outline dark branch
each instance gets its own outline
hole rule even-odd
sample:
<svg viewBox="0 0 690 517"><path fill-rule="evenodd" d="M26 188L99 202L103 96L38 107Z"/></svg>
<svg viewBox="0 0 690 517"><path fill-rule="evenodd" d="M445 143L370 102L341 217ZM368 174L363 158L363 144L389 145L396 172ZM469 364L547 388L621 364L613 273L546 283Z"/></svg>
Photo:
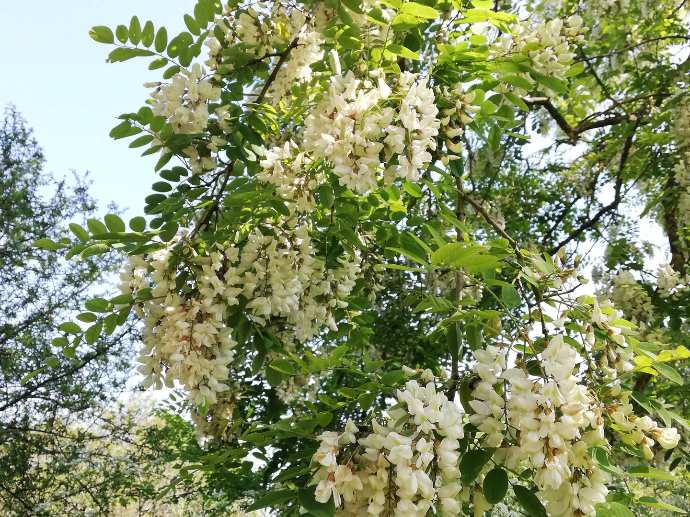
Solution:
<svg viewBox="0 0 690 517"><path fill-rule="evenodd" d="M586 231L595 226L606 215L616 210L622 200L623 173L630 154L635 133L639 123L637 122L630 133L627 137L624 143L616 175L616 179L614 189L614 199L608 204L604 206L591 218L583 223L560 242L548 251L550 254L554 254L569 243L578 238Z"/></svg>
<svg viewBox="0 0 690 517"><path fill-rule="evenodd" d="M576 143L582 133L590 130L618 124L629 119L628 115L624 114L619 114L606 117L602 119L589 121L585 119L575 126L571 126L564 117L552 103L548 97L524 97L523 99L528 106L541 106L548 112L563 132L567 135L569 140L572 144Z"/></svg>

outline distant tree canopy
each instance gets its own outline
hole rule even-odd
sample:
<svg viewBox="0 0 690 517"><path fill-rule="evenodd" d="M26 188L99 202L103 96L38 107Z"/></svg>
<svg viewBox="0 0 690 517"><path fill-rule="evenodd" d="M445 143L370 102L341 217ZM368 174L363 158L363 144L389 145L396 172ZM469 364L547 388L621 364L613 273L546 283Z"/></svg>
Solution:
<svg viewBox="0 0 690 517"><path fill-rule="evenodd" d="M97 258L75 263L34 247L34 242L42 238L61 238L69 221L93 212L95 204L88 194L86 185L76 177L74 182L59 181L44 171L44 156L31 131L14 107L10 106L5 109L0 125L0 315L0 465L0 499L5 507L21 513L48 499L56 475L70 471L72 463L78 458L78 447L55 447L70 424L79 421L83 423L96 416L91 411L110 399L123 380L122 374L128 363L131 342L122 338L126 331L77 357L77 347L62 347L60 341L54 341L56 324L78 309L115 263L113 258ZM64 495L82 491L83 487L64 481Z"/></svg>

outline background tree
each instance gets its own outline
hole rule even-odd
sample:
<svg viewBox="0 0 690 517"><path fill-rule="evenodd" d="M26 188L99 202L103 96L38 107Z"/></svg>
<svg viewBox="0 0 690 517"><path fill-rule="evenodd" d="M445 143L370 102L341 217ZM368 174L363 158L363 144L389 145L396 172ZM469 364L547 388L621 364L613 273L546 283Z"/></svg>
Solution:
<svg viewBox="0 0 690 517"><path fill-rule="evenodd" d="M35 248L34 242L47 236L58 240L64 237L68 221L93 213L95 208L84 180L75 176L72 183L57 179L44 171L44 156L25 121L13 106L7 106L0 123L0 327L0 460L3 466L0 476L0 499L7 513L31 514L53 496L68 500L71 494L88 492L95 489L88 480L64 477L81 457L90 426L100 425L103 405L111 400L123 386L130 359L130 337L128 329L116 334L77 359L76 352L79 345L68 346L57 336L56 327L60 320L80 308L89 292L96 292L118 259L101 257L76 263L67 261L48 251ZM78 422L83 428L73 428Z"/></svg>

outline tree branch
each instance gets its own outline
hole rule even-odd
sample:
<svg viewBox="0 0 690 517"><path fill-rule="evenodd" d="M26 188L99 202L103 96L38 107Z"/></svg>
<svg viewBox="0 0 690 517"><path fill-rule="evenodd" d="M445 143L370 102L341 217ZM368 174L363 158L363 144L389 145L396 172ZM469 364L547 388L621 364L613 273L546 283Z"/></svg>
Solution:
<svg viewBox="0 0 690 517"><path fill-rule="evenodd" d="M280 69L287 59L290 53L298 44L300 35L298 30L298 35L293 39L285 50L281 53L278 61L263 86L255 101L256 104L260 104L263 100L269 89L271 84L274 82Z"/></svg>
<svg viewBox="0 0 690 517"><path fill-rule="evenodd" d="M529 106L541 106L547 111L561 129L568 137L571 144L575 144L582 133L590 130L614 125L625 121L629 119L628 115L624 114L619 114L592 121L583 120L575 126L571 126L564 117L552 103L548 97L524 97L523 100Z"/></svg>
<svg viewBox="0 0 690 517"><path fill-rule="evenodd" d="M620 49L611 51L607 53L588 57L581 56L575 61L590 61L609 57L629 51L643 46L647 44L665 40L669 40L678 39L686 41L690 41L690 36L684 35L669 35L667 36L662 36L643 41L636 44L627 46Z"/></svg>
<svg viewBox="0 0 690 517"><path fill-rule="evenodd" d="M507 240L518 256L519 258L519 247L517 243L491 216L482 206L482 205L471 197L465 194L462 194L463 200L470 204L495 231L502 237Z"/></svg>
<svg viewBox="0 0 690 517"><path fill-rule="evenodd" d="M26 387L25 391L11 400L4 403L0 408L0 413L26 399L31 398L36 391L45 386L76 373L85 367L94 360L106 354L110 348L116 345L132 330L128 328L121 332L119 336L102 348L98 349L84 358L81 363L58 375L46 379L33 385Z"/></svg>
<svg viewBox="0 0 690 517"><path fill-rule="evenodd" d="M226 167L216 178L216 182L221 178L219 191L212 195L213 202L207 209L196 224L190 233L187 238L190 241L203 229L207 226L214 214L219 210L221 199L227 185L233 166L233 162L230 162Z"/></svg>
<svg viewBox="0 0 690 517"><path fill-rule="evenodd" d="M636 129L639 125L639 121L637 121L624 143L616 175L616 179L614 189L614 199L608 204L602 207L593 217L582 224L565 238L548 251L551 254L555 254L560 249L579 237L585 231L593 227L606 215L616 209L622 200L623 171L629 158Z"/></svg>

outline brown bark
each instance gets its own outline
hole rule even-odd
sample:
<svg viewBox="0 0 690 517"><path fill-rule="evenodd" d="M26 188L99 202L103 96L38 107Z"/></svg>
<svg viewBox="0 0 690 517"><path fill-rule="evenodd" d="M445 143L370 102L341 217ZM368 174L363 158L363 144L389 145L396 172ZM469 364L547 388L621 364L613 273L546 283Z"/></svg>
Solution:
<svg viewBox="0 0 690 517"><path fill-rule="evenodd" d="M677 197L671 194L678 188L673 172L669 172L667 179L665 189L668 194L663 204L663 221L669 244L671 255L671 260L670 265L681 274L686 264L686 259L685 254L686 250L686 246L682 238L679 233L679 227L677 217Z"/></svg>

